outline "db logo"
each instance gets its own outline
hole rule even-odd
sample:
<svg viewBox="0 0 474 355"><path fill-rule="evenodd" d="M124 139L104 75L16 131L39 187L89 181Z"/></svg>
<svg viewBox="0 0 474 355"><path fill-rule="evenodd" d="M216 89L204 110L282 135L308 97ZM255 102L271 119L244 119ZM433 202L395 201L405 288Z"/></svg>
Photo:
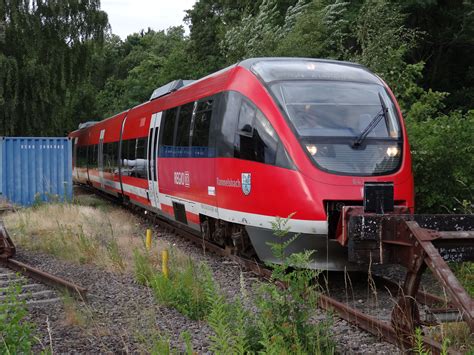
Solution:
<svg viewBox="0 0 474 355"><path fill-rule="evenodd" d="M190 175L188 171L184 171L186 172L174 172L174 184L184 186L188 188L190 187Z"/></svg>

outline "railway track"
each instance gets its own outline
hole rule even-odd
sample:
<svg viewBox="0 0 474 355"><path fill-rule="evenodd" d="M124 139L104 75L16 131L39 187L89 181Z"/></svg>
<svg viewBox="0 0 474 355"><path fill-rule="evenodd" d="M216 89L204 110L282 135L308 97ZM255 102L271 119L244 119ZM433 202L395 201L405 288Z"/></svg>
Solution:
<svg viewBox="0 0 474 355"><path fill-rule="evenodd" d="M322 292L319 297L319 308L335 313L342 319L364 330L373 335L397 346L404 351L410 351L413 347L413 336L407 335L406 328L402 333L394 326L392 313L381 316L370 315L347 302L341 301L327 293ZM227 257L244 268L267 280L271 277L272 271L261 263L234 255L230 251L193 234L177 225L161 218L155 214L143 214L143 210L133 205L131 210L140 216L168 231L177 234L203 249L217 255ZM444 298L420 290L416 287L413 297L417 302L425 307L431 318L427 318L422 322L418 319L425 326L439 325L441 321L462 320L463 313L453 306L452 302ZM366 280L370 278L377 289L386 291L389 297L396 302L399 294L403 292L403 285L392 281L383 277L367 275ZM427 336L422 335L422 341L425 348L435 354L442 354L445 350L443 344ZM84 187L88 191L98 194L107 200L121 204L115 198L103 193ZM393 310L402 312L398 319L407 322L408 330L412 319L405 319L404 314L407 310L397 306ZM460 354L455 349L448 349L449 354ZM407 316L409 317L419 318L419 314ZM282 283L280 287L286 287ZM473 232L468 232L469 236ZM467 307L469 312L469 302Z"/></svg>
<svg viewBox="0 0 474 355"><path fill-rule="evenodd" d="M16 249L6 229L0 220L0 301L6 299L6 294L9 288L17 285L21 287L21 292L18 297L26 300L26 304L30 305L55 302L59 301L58 294L53 289L68 293L71 296L83 301L87 299L87 289L84 288L69 281L48 273L26 264L13 258L16 252Z"/></svg>
<svg viewBox="0 0 474 355"><path fill-rule="evenodd" d="M0 267L0 302L9 302L9 295L12 289L18 287L20 288L20 292L16 296L16 300L24 301L27 306L31 306L47 304L53 304L61 301L61 299L57 292L44 284L38 283L34 280L14 272L10 269L4 267Z"/></svg>

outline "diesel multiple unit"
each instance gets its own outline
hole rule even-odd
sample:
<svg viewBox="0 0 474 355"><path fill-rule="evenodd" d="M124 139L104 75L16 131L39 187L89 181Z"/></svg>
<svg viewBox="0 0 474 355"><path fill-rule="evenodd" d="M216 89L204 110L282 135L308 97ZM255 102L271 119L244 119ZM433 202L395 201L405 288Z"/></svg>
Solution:
<svg viewBox="0 0 474 355"><path fill-rule="evenodd" d="M335 270L351 267L347 260L347 250L337 241L341 212L344 206L362 206L366 184L390 184L393 204L413 212L414 194L410 152L400 109L391 91L381 79L364 67L353 63L300 58L258 58L246 60L194 82L178 80L155 90L149 101L102 121L83 124L69 136L73 139L74 170L73 175L76 182L89 185L120 198L124 203L133 203L174 222L222 246L227 246L246 256L256 253L262 261L275 261L268 243L274 241L272 225L276 217L288 217L289 237L299 234L287 251L314 250L312 267Z"/></svg>

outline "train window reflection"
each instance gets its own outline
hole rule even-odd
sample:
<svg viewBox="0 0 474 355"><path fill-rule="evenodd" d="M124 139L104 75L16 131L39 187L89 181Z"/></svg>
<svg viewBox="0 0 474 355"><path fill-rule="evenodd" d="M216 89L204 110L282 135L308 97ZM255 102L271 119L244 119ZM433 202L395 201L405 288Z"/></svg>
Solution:
<svg viewBox="0 0 474 355"><path fill-rule="evenodd" d="M381 120L373 130L369 133L368 137L399 138L400 132L395 107L382 86L374 84L369 84L346 82L309 81L291 81L277 83L272 86L272 90L287 112L290 119L301 137L316 136L337 137L354 137L360 134L381 110L380 94L388 109L386 120Z"/></svg>

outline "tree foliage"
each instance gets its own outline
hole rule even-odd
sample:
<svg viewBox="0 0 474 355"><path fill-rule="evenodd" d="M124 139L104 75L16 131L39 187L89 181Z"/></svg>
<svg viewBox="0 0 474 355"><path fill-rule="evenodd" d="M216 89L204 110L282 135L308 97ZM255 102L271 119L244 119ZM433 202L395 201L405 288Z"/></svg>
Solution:
<svg viewBox="0 0 474 355"><path fill-rule="evenodd" d="M92 72L91 57L102 40L108 23L106 13L100 11L100 2L96 0L67 0L63 1L43 0L13 0L0 2L0 20L1 24L0 47L0 66L2 70L0 76L0 127L4 135L13 135L64 134L71 128L78 113L77 108L82 109L90 97L86 89Z"/></svg>

